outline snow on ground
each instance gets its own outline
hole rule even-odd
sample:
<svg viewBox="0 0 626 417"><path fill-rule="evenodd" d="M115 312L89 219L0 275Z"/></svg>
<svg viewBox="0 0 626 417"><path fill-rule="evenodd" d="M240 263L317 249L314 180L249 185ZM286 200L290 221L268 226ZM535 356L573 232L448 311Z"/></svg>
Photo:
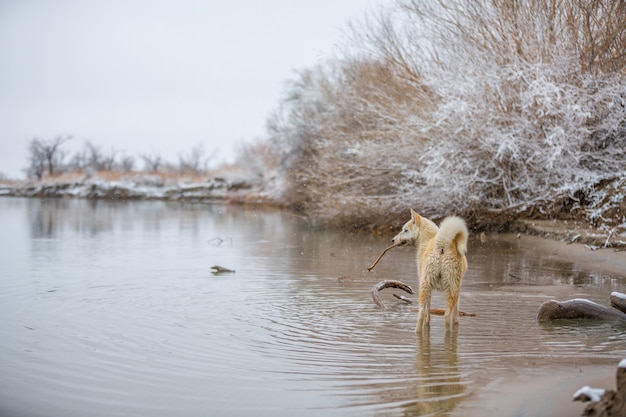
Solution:
<svg viewBox="0 0 626 417"><path fill-rule="evenodd" d="M598 402L600 401L605 392L605 389L593 388L589 386L584 386L574 393L573 398L575 400Z"/></svg>
<svg viewBox="0 0 626 417"><path fill-rule="evenodd" d="M45 198L83 198L120 200L131 199L186 200L217 200L247 202L262 202L270 204L277 204L273 197L272 192L259 181L254 178L250 178L240 173L235 173L227 175L205 178L165 176L154 174L134 174L114 176L103 174L97 174L88 176L76 175L47 179L41 181L7 182L0 184L0 196L30 197Z"/></svg>

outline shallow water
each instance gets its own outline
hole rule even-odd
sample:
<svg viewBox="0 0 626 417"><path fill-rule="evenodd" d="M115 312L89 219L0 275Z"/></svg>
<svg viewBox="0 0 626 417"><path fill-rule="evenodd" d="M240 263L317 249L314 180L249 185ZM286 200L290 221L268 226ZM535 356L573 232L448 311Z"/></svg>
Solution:
<svg viewBox="0 0 626 417"><path fill-rule="evenodd" d="M311 229L303 220L289 213L219 205L148 202L117 203L79 200L36 200L0 198L0 416L189 416L208 415L231 416L342 416L467 415L474 410L488 410L484 392L499 394L500 383L517 379L525 380L593 367L612 369L626 354L626 326L607 323L564 322L544 326L533 320L538 307L544 300L584 297L606 305L610 292L626 290L626 279L555 258L520 239L494 235L485 243L470 241L469 270L462 285L461 310L477 313L477 317L462 317L458 329L446 332L441 317L432 317L431 331L418 338L413 332L416 316L412 307L392 298L393 288L382 291L387 308L383 311L372 302L369 289L381 279L400 279L416 287L414 256L408 247L389 252L371 274L365 270L387 244L385 238ZM233 274L212 275L210 267L217 264L237 271ZM444 307L441 294L434 294L433 307Z"/></svg>

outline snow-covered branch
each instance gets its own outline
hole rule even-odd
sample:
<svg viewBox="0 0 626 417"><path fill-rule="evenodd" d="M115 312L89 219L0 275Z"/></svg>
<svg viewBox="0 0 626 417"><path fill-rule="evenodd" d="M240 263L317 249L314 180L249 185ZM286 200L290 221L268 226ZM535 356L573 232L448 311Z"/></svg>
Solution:
<svg viewBox="0 0 626 417"><path fill-rule="evenodd" d="M299 73L272 121L270 133L273 146L281 156L283 174L290 185L288 195L294 205L313 217L332 222L347 216L343 214L352 204L364 219L387 218L411 206L435 217L452 212L467 213L478 210L506 210L519 213L534 205L550 205L558 198L575 195L604 179L623 176L626 171L626 51L626 7L611 1L530 0L513 2L455 0L434 2L399 1L396 6L373 14L362 25L352 25L351 47L340 57Z"/></svg>

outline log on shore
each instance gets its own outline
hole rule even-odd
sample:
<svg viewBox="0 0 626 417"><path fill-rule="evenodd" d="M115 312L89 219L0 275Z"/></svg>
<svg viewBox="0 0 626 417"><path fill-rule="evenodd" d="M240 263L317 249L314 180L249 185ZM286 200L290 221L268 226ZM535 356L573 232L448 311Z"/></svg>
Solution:
<svg viewBox="0 0 626 417"><path fill-rule="evenodd" d="M616 391L610 390L596 389L586 386L582 388L574 394L574 401L591 402L583 411L583 416L605 417L620 416L626 416L626 359L623 359L618 366L616 374Z"/></svg>
<svg viewBox="0 0 626 417"><path fill-rule="evenodd" d="M542 322L559 319L587 319L610 320L617 320L626 321L626 313L613 308L606 307L586 299L574 299L563 302L554 300L546 301L540 306L537 315L537 320Z"/></svg>
<svg viewBox="0 0 626 417"><path fill-rule="evenodd" d="M612 307L617 309L625 313L626 313L626 294L617 292L612 292L610 296L610 302Z"/></svg>

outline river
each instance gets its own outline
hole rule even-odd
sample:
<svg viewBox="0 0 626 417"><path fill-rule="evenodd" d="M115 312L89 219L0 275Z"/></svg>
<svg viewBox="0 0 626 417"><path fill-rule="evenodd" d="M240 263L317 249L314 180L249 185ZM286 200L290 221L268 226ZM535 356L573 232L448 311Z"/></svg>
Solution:
<svg viewBox="0 0 626 417"><path fill-rule="evenodd" d="M422 416L554 416L566 408L582 411L583 404L571 405L572 391L603 374L612 381L616 364L626 356L626 326L614 323L568 321L543 325L534 321L538 306L547 299L587 298L606 305L611 291L626 291L625 272L558 255L563 245L525 236L489 235L484 243L471 238L460 309L477 315L463 318L457 329L446 331L442 317L433 316L430 331L417 338L414 332L416 314L411 306L392 297L393 289L383 290L384 310L373 304L369 290L382 279L399 279L417 288L415 257L410 247L390 251L371 274L365 270L388 243L395 231L384 237L313 228L291 212L227 205L160 202L117 202L64 199L51 200L0 198L0 416ZM233 269L235 273L212 274L214 264ZM442 294L434 293L433 307L444 307Z"/></svg>

